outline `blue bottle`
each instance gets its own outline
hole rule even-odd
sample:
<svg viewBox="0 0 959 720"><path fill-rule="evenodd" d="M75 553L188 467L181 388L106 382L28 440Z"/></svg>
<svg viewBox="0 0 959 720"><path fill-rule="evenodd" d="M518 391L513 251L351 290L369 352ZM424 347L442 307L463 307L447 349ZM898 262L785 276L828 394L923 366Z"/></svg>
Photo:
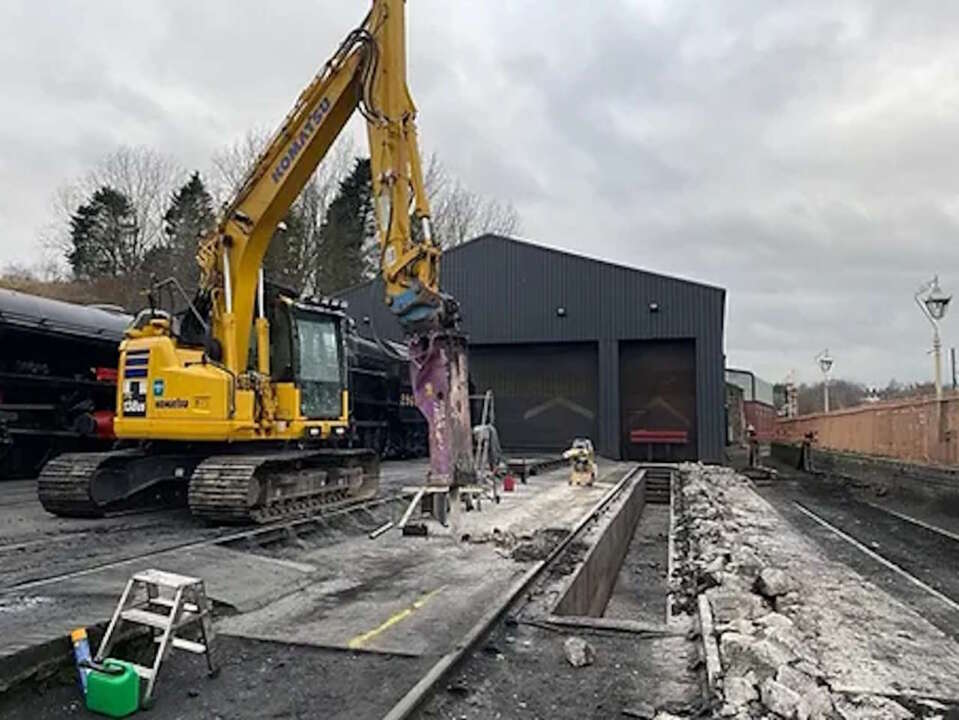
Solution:
<svg viewBox="0 0 959 720"><path fill-rule="evenodd" d="M79 628L71 631L71 639L73 646L73 651L81 685L82 690L86 695L87 685L87 677L90 671L84 664L91 662L91 657L90 648L85 628Z"/></svg>

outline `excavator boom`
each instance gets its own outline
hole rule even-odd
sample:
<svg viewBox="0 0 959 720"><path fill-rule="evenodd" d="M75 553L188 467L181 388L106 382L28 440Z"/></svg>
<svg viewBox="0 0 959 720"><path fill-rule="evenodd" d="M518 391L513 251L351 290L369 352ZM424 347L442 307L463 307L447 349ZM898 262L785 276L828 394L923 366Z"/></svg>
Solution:
<svg viewBox="0 0 959 720"><path fill-rule="evenodd" d="M356 109L365 117L370 151L373 194L386 302L408 335L415 398L430 427L431 482L455 485L458 477L472 474L472 465L465 340L457 331L458 308L454 300L440 291L439 283L440 247L432 236L429 203L423 179L416 125L416 110L406 81L405 0L374 0L372 9L303 92L249 175L215 231L200 245L201 290L210 294L214 311L214 333L225 349L225 365L234 372L242 372L240 365L248 353L251 326L257 328L257 354L261 370L269 367L267 330L261 318L253 324L254 302L263 259L276 227Z"/></svg>

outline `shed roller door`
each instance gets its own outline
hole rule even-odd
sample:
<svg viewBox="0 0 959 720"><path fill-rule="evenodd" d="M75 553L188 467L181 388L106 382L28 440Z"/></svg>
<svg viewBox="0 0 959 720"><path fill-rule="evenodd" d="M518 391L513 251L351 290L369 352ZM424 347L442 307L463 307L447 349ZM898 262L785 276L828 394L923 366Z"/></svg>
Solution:
<svg viewBox="0 0 959 720"><path fill-rule="evenodd" d="M490 388L494 393L497 427L503 447L512 451L560 451L568 448L574 437L589 437L596 443L598 361L596 345L591 343L484 345L470 347L470 372L473 390L479 394Z"/></svg>
<svg viewBox="0 0 959 720"><path fill-rule="evenodd" d="M620 344L620 399L623 455L626 459L665 461L697 459L696 379L695 344L690 340L673 341L629 341Z"/></svg>

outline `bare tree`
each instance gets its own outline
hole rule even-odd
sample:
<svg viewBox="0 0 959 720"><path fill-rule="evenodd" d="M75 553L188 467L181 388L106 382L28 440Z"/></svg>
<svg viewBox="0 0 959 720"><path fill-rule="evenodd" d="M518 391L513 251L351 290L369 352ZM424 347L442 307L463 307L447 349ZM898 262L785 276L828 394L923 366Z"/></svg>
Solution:
<svg viewBox="0 0 959 720"><path fill-rule="evenodd" d="M286 224L287 230L278 235L270 250L266 263L269 275L279 281L294 285L294 289L309 292L318 292L317 280L321 273L325 259L321 247L320 232L330 204L335 196L339 183L352 167L356 155L354 139L347 132L336 142L304 188L291 209ZM270 140L270 134L261 128L248 133L213 156L211 175L214 193L220 204L226 204L238 190Z"/></svg>
<svg viewBox="0 0 959 720"><path fill-rule="evenodd" d="M211 169L208 175L210 179L210 191L218 205L227 204L240 188L245 178L266 146L270 138L269 132L263 128L257 128L249 131L240 138L215 152L211 159Z"/></svg>
<svg viewBox="0 0 959 720"><path fill-rule="evenodd" d="M57 258L44 254L39 260L30 263L16 262L7 263L0 271L0 278L11 281L52 282L65 280L62 267Z"/></svg>
<svg viewBox="0 0 959 720"><path fill-rule="evenodd" d="M45 245L56 249L63 255L71 250L70 233L70 219L80 206L89 200L98 189L108 187L119 191L130 201L136 221L136 235L130 238L128 250L133 258L143 259L150 250L162 241L163 217L168 199L181 180L184 172L171 157L146 147L122 146L102 158L90 172L58 189L54 198L54 221L42 237Z"/></svg>
<svg viewBox="0 0 959 720"><path fill-rule="evenodd" d="M505 235L515 235L520 229L520 218L513 204L481 195L469 189L458 179L453 177L434 153L429 158L424 175L424 182L431 206L433 230L441 245L446 248L455 246L484 233L495 233Z"/></svg>

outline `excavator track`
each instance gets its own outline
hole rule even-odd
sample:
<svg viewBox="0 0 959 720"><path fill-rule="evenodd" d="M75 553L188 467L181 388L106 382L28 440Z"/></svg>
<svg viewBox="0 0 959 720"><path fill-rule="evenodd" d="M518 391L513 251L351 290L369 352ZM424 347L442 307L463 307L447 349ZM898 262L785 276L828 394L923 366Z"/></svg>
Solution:
<svg viewBox="0 0 959 720"><path fill-rule="evenodd" d="M378 459L374 452L363 450L340 450L330 449L259 455L221 455L207 458L196 467L190 479L188 499L191 512L194 516L212 523L244 524L272 522L286 518L299 516L374 497L378 488Z"/></svg>
<svg viewBox="0 0 959 720"><path fill-rule="evenodd" d="M241 453L210 456L191 454L152 454L139 450L68 454L57 457L44 466L38 481L38 496L45 510L63 517L96 518L122 511L182 505L184 493L193 516L211 523L236 524L267 523L375 497L378 488L379 468L377 455L370 450L314 449L256 454Z"/></svg>
<svg viewBox="0 0 959 720"><path fill-rule="evenodd" d="M107 508L95 502L90 493L93 481L102 464L111 459L128 455L128 451L116 451L112 452L63 454L45 464L38 479L38 497L44 509L59 516L88 518L103 517L107 512Z"/></svg>

